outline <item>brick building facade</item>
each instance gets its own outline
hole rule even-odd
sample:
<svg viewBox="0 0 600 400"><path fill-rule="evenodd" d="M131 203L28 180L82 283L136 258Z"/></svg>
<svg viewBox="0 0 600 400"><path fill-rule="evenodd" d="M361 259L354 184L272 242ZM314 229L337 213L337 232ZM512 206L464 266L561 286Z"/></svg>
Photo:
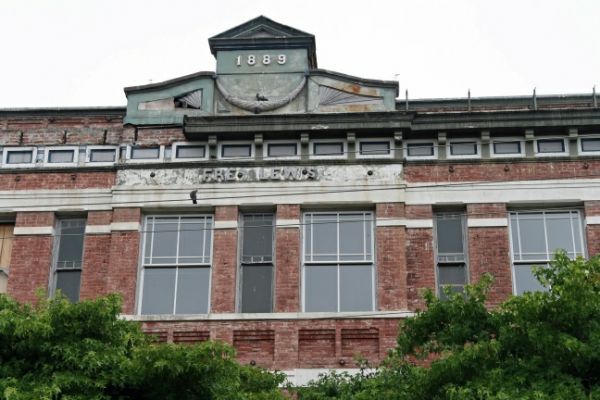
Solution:
<svg viewBox="0 0 600 400"><path fill-rule="evenodd" d="M187 343L210 339L223 340L237 347L239 360L285 371L299 383L327 368L355 368L355 355L377 364L395 344L399 322L424 306L419 293L427 287L444 297L444 286L457 291L489 271L495 278L489 301L491 306L514 294L541 289L532 277L531 266L546 264L556 249L563 248L572 256L589 256L600 252L600 112L595 94L585 95L398 101L398 82L363 79L317 68L314 36L260 16L208 40L217 61L216 72L201 72L162 83L126 88L127 107L100 108L0 110L0 289L22 302L34 302L38 287L53 293L59 290L75 301L113 292L123 295L123 317L138 321L161 341Z"/></svg>

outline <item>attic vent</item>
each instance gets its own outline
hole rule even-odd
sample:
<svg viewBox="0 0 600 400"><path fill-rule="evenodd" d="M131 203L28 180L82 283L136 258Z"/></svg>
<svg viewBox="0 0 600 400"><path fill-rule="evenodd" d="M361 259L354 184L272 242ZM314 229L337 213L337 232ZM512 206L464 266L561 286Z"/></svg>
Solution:
<svg viewBox="0 0 600 400"><path fill-rule="evenodd" d="M202 108L202 91L201 89L186 94L175 99L176 108L177 107L200 109Z"/></svg>

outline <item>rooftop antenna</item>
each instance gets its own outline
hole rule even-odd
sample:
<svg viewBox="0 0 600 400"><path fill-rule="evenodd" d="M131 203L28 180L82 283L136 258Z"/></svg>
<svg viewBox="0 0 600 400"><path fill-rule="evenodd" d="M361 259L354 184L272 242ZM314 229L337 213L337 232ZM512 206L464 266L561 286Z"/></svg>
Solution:
<svg viewBox="0 0 600 400"><path fill-rule="evenodd" d="M538 109L537 104L537 98L536 91L536 87L534 87L533 92L533 106L534 110L536 110Z"/></svg>
<svg viewBox="0 0 600 400"><path fill-rule="evenodd" d="M468 110L470 113L471 109L471 92L469 87L468 92Z"/></svg>
<svg viewBox="0 0 600 400"><path fill-rule="evenodd" d="M596 95L596 85L594 85L593 88L593 104L594 108L598 108L598 103Z"/></svg>
<svg viewBox="0 0 600 400"><path fill-rule="evenodd" d="M408 91L406 88L405 93L405 111L409 111L409 98Z"/></svg>

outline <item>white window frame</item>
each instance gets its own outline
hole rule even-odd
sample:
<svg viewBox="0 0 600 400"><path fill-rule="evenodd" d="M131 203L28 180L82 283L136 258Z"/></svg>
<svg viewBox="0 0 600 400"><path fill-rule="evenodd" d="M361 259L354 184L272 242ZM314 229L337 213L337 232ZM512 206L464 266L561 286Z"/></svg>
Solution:
<svg viewBox="0 0 600 400"><path fill-rule="evenodd" d="M50 296L55 296L57 288L56 288L58 280L58 271L80 271L79 294L79 299L81 299L81 280L83 273L86 239L85 229L87 226L87 218L83 217L66 217L64 218L57 218L53 231L54 240L53 244L52 261L49 288ZM84 225L83 240L81 262L80 267L62 268L58 268L58 262L60 246L61 241L65 240L65 237L62 232L62 223L66 221L83 221Z"/></svg>
<svg viewBox="0 0 600 400"><path fill-rule="evenodd" d="M264 141L263 146L263 159L268 160L295 160L300 159L301 155L301 147L299 142L295 140L270 140L268 141ZM268 147L272 144L295 144L296 148L296 156L269 156L268 151Z"/></svg>
<svg viewBox="0 0 600 400"><path fill-rule="evenodd" d="M208 280L208 291L207 314L211 313L212 281L214 254L214 238L215 222L214 215L208 214L149 214L144 217L143 230L142 234L140 238L141 242L138 269L138 278L136 302L136 315L156 315L154 314L142 314L142 309L144 281L144 272L146 268L175 268L176 272L175 279L175 285L177 285L178 273L179 269L187 266L191 268L200 267L209 269ZM148 264L152 266L146 267L145 258L147 241L145 236L149 233L147 228L149 218L160 218L162 217L173 218L178 217L180 222L182 217L186 218L188 217L192 218L197 217L210 218L212 227L209 231L210 237L210 255L208 263L197 263L183 264L178 262L161 264ZM186 315L184 314L174 314L177 306L176 300L177 292L175 287L174 294L175 298L173 306L173 312L167 315ZM205 234L204 239L204 253L208 247L206 245L207 239ZM179 248L179 243L176 244L177 248ZM153 244L151 237L151 247Z"/></svg>
<svg viewBox="0 0 600 400"><path fill-rule="evenodd" d="M375 254L376 244L376 226L374 213L370 211L324 211L320 212L305 212L302 216L301 255L301 302L302 312L306 312L306 266L315 265L328 265L337 266L337 311L334 312L340 312L340 270L344 265L348 266L357 265L370 265L372 283L370 288L372 299L371 305L372 307L370 311L356 311L359 312L368 312L375 311L377 306L377 282L376 265L377 255ZM340 228L339 215L346 214L356 214L363 213L365 220L370 221L371 235L371 247L370 249L371 259L346 261L339 260L339 252L337 254L338 260L332 261L307 261L307 255L305 251L306 226L308 225L307 218L310 215L337 214L338 218L337 224L338 234L338 242L337 246L339 251L339 231ZM353 311L343 311L347 313Z"/></svg>
<svg viewBox="0 0 600 400"><path fill-rule="evenodd" d="M348 152L348 147L346 139L315 139L309 141L309 159L346 159ZM342 143L342 155L314 155L314 144L326 144L329 143Z"/></svg>
<svg viewBox="0 0 600 400"><path fill-rule="evenodd" d="M446 148L446 155L447 159L477 159L481 158L481 145L480 140L473 138L474 139L464 138L458 139L451 139L447 141ZM455 155L451 154L451 148L452 144L460 144L462 143L474 143L476 148L476 154L462 155Z"/></svg>
<svg viewBox="0 0 600 400"><path fill-rule="evenodd" d="M493 138L490 142L489 147L490 145L490 158L521 158L525 156L525 142L523 138L509 137L504 138ZM499 144L504 143L511 143L514 142L519 142L520 152L518 153L505 154L495 153L494 144L499 143Z"/></svg>
<svg viewBox="0 0 600 400"><path fill-rule="evenodd" d="M119 159L119 146L110 146L98 145L96 146L86 146L86 156L85 160L86 164L97 165L113 165L117 163ZM91 153L95 150L115 150L115 160L112 162L95 162L91 161Z"/></svg>
<svg viewBox="0 0 600 400"><path fill-rule="evenodd" d="M79 156L79 147L75 146L50 146L44 148L44 158L43 165L46 167L56 167L71 166L75 166L78 164ZM53 163L49 161L49 156L51 151L66 151L64 150L73 151L73 161L69 162Z"/></svg>
<svg viewBox="0 0 600 400"><path fill-rule="evenodd" d="M209 148L207 142L173 142L171 150L171 161L174 162L200 161L205 161L209 159ZM181 147L199 147L204 146L204 157L182 158L177 158L177 149Z"/></svg>
<svg viewBox="0 0 600 400"><path fill-rule="evenodd" d="M242 162L253 161L255 158L255 147L253 141L227 141L218 143L218 150L217 159L221 160L236 161ZM250 157L226 157L222 156L223 146L228 146L229 145L250 145Z"/></svg>
<svg viewBox="0 0 600 400"><path fill-rule="evenodd" d="M370 138L366 139L358 139L356 142L356 158L369 159L378 159L393 158L395 154L395 150L393 146L393 140L389 138ZM383 142L389 143L389 154L367 154L365 155L361 154L361 143L381 143Z"/></svg>
<svg viewBox="0 0 600 400"><path fill-rule="evenodd" d="M127 145L126 160L129 163L152 163L163 162L164 158L164 145L156 146L155 145L149 146L145 146ZM151 159L135 159L131 158L134 148L156 148L157 146L159 149L159 157Z"/></svg>
<svg viewBox="0 0 600 400"><path fill-rule="evenodd" d="M403 155L406 160L433 160L438 158L438 144L436 139L409 139L411 140L406 140L402 142L403 151ZM421 143L431 143L433 151L433 155L427 156L412 156L408 154L408 144L419 144Z"/></svg>
<svg viewBox="0 0 600 400"><path fill-rule="evenodd" d="M541 137L534 140L534 149L535 157L555 157L560 156L564 157L569 155L569 144L567 138L545 138ZM538 151L538 141L545 141L547 140L556 140L554 141L562 140L563 144L564 152L552 152L546 153Z"/></svg>
<svg viewBox="0 0 600 400"><path fill-rule="evenodd" d="M35 166L37 161L37 155L38 151L37 147L4 147L2 150L2 168L31 168ZM7 163L8 159L8 153L14 151L32 151L32 162L28 163L10 163L12 164Z"/></svg>
<svg viewBox="0 0 600 400"><path fill-rule="evenodd" d="M600 151L583 151L583 146L582 141L585 139L595 139L600 140L600 135L584 135L578 137L577 141L578 155L583 156L593 156L600 155Z"/></svg>
<svg viewBox="0 0 600 400"><path fill-rule="evenodd" d="M575 208L569 209L521 210L510 211L508 216L509 244L510 248L512 288L513 294L517 295L517 287L515 267L519 265L536 265L543 266L548 265L552 260L553 251L551 254L548 248L548 231L546 227L546 214L559 212L572 214L576 212L580 231L582 256L587 258L587 250L585 234L585 226L581 211ZM516 261L514 251L514 244L515 238L513 237L512 214L539 214L543 215L544 225L544 231L547 253L545 258L526 260L520 259ZM519 228L518 219L516 229L518 233L518 247L521 248L521 233ZM573 242L575 252L575 233L571 225L571 239Z"/></svg>

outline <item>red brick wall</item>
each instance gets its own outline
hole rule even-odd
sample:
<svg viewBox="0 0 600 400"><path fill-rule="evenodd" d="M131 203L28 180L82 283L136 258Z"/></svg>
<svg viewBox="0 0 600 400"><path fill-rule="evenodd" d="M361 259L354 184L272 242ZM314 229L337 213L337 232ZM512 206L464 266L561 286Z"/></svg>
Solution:
<svg viewBox="0 0 600 400"><path fill-rule="evenodd" d="M402 226L377 226L376 230L377 280L376 291L378 306L378 310L407 310L407 278L405 245L406 243L406 229ZM404 217L405 208L403 203L380 203L376 205L376 220L397 219Z"/></svg>
<svg viewBox="0 0 600 400"><path fill-rule="evenodd" d="M35 172L24 171L21 173L12 173L0 174L0 190L20 190L43 189L76 189L99 188L109 188L113 186L115 182L115 172L78 172L74 171L66 172L49 172L41 171Z"/></svg>
<svg viewBox="0 0 600 400"><path fill-rule="evenodd" d="M81 276L80 299L91 299L108 293L107 288L107 282L109 271L111 244L111 232L100 234L86 234L84 242L83 267ZM110 225L112 218L112 211L89 211L87 218L87 226Z"/></svg>
<svg viewBox="0 0 600 400"><path fill-rule="evenodd" d="M435 289L435 269L433 243L433 230L430 228L414 228L412 229L406 229L406 262L407 276L408 296L407 300L408 304L408 309L413 311L423 309L424 305L422 298L422 293L425 288Z"/></svg>
<svg viewBox="0 0 600 400"><path fill-rule="evenodd" d="M213 261L211 275L211 312L231 313L235 312L235 305L237 282L236 278L237 274L237 249L238 229L215 229L213 241ZM222 221L237 221L238 215L237 206L221 206L215 208L215 222Z"/></svg>
<svg viewBox="0 0 600 400"><path fill-rule="evenodd" d="M587 225L585 234L586 234L587 245L588 255L592 256L600 254L600 225ZM600 201L586 201L584 204L584 209L585 217L596 216L600 216Z"/></svg>
<svg viewBox="0 0 600 400"><path fill-rule="evenodd" d="M276 228L275 246L275 297L274 308L275 312L296 312L300 311L299 301L300 297L300 289L301 249L301 228L297 227ZM286 219L300 219L300 209L299 205L277 205L277 220Z"/></svg>

